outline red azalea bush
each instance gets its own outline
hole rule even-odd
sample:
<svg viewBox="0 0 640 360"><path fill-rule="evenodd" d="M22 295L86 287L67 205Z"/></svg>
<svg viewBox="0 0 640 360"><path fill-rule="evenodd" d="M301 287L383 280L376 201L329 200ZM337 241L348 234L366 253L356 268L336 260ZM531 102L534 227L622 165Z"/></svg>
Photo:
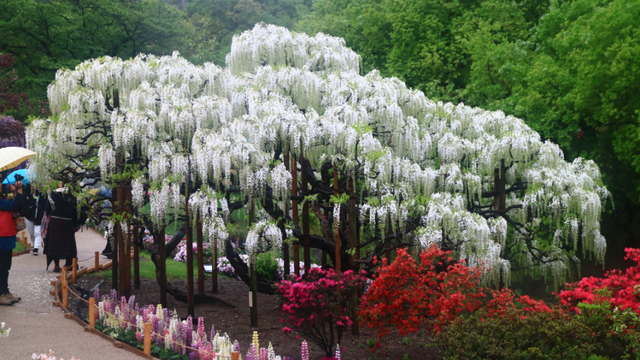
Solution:
<svg viewBox="0 0 640 360"><path fill-rule="evenodd" d="M613 306L622 309L630 309L640 315L640 249L625 248L626 255L625 259L634 261L636 264L624 271L618 270L614 270L607 272L603 278L585 277L580 282L572 284L567 284L568 289L560 292L559 296L562 304L575 311L580 312L579 308L577 307L579 303L601 303L606 300Z"/></svg>
<svg viewBox="0 0 640 360"><path fill-rule="evenodd" d="M509 289L493 290L480 286L481 271L465 265L464 261L455 261L450 257L450 253L435 246L421 252L419 265L405 250L400 249L394 262L389 265L385 259L371 286L363 298L360 314L368 327L377 329L379 337L385 336L394 327L402 335L415 332L424 326L427 331L439 332L443 326L451 322L462 315L470 315L481 309L486 310L480 315L485 317L508 316L526 317L530 314L550 311L549 307L526 296L518 297Z"/></svg>
<svg viewBox="0 0 640 360"><path fill-rule="evenodd" d="M308 274L289 280L285 280L279 283L278 290L284 297L283 311L289 315L285 322L292 328L302 334L325 351L326 355L330 357L335 346L340 341L343 330L353 323L348 315L349 302L362 293L366 279L362 274L357 274L352 271L346 271L340 274L336 273L333 269L325 270L318 268L311 268ZM288 327L284 327L283 332L293 331Z"/></svg>

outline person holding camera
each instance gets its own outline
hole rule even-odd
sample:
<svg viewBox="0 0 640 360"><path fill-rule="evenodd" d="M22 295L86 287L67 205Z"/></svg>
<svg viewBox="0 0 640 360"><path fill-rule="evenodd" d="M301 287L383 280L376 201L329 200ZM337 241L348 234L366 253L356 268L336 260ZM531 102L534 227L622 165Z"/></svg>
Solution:
<svg viewBox="0 0 640 360"><path fill-rule="evenodd" d="M75 198L70 196L68 188L64 187L61 182L55 191L51 192L45 206L45 212L51 216L46 235L44 240L45 244L43 253L47 256L47 270L51 261L55 262L54 272L60 272L61 270L59 263L60 259L64 257L65 261L64 266L71 267L73 258L77 257L77 250L75 236L77 226L77 211Z"/></svg>
<svg viewBox="0 0 640 360"><path fill-rule="evenodd" d="M21 298L11 293L8 287L8 278L12 263L12 252L16 245L16 239L17 231L15 221L14 212L21 216L25 215L28 209L28 204L23 193L23 185L21 180L16 179L15 185L11 185L11 189L14 194L13 200L9 200L4 193L0 193L0 305L5 306L9 306L21 300Z"/></svg>

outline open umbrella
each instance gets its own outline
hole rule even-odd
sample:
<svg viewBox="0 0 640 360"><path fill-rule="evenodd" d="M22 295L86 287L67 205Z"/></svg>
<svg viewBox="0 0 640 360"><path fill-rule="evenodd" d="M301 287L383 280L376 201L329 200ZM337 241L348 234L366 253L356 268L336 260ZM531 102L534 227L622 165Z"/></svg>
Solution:
<svg viewBox="0 0 640 360"><path fill-rule="evenodd" d="M17 175L21 176L24 178L22 180L23 184L28 184L30 181L31 176L32 178L32 173L26 169L20 169L14 171L7 175L7 176L2 183L3 184L14 184L16 180L15 177Z"/></svg>
<svg viewBox="0 0 640 360"><path fill-rule="evenodd" d="M35 155L35 152L24 148L18 147L8 147L0 149L0 171L1 171L13 168L19 165L34 155Z"/></svg>

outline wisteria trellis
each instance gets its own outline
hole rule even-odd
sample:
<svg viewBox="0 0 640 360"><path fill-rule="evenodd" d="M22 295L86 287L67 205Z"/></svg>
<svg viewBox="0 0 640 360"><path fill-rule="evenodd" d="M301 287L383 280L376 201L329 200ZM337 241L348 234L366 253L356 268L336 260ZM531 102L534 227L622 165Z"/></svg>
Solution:
<svg viewBox="0 0 640 360"><path fill-rule="evenodd" d="M145 165L133 184L133 204L139 207L149 200L154 221L161 224L170 208L178 211L185 201L179 187L189 178L199 186L188 201L201 215L206 237L219 240L227 238L230 192L236 188L246 200L244 207L268 197L282 211L293 181L283 162L285 153L298 158L302 152L315 172L309 195L320 194L315 203L332 209L326 190L332 187L320 173L324 166L341 168L341 179L353 179L356 185L361 234L367 226L371 237L380 241L385 232L394 234L399 244L417 243L426 247L433 243L457 250L456 254L473 265L485 264L489 279L507 281L512 261L531 269L561 282L570 256L580 249L602 263L607 243L598 230L603 204L609 196L595 163L580 158L568 163L557 145L543 140L521 120L495 111L432 101L395 78L384 78L376 71L360 76L359 56L345 46L344 40L320 34L312 37L261 23L252 30L235 37L224 68L208 63L198 67L178 55L159 57L144 54L129 60L107 57L84 62L73 69L60 70L48 90L52 118L33 121L27 132L28 146L39 154L31 161L39 182L47 181L66 168L102 176L103 181L113 177L115 153ZM249 253L280 243L284 238L301 235L268 217L274 212L261 211L247 243ZM509 189L504 208L497 209L488 195L494 188L494 172L504 161L505 187ZM317 236L311 244L330 246L334 239Z"/></svg>

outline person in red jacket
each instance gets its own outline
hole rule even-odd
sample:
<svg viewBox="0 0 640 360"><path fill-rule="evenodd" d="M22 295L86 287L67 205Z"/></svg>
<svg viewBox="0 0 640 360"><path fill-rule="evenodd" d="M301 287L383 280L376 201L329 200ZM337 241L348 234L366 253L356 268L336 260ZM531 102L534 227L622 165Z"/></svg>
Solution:
<svg viewBox="0 0 640 360"><path fill-rule="evenodd" d="M25 197L23 195L23 187L22 182L18 180L15 184L11 186L14 196L13 200L8 200L4 194L0 194L0 305L12 305L22 299L16 296L9 291L8 284L8 277L12 262L12 251L16 245L16 235L17 233L14 216L14 212L24 215L27 206Z"/></svg>

